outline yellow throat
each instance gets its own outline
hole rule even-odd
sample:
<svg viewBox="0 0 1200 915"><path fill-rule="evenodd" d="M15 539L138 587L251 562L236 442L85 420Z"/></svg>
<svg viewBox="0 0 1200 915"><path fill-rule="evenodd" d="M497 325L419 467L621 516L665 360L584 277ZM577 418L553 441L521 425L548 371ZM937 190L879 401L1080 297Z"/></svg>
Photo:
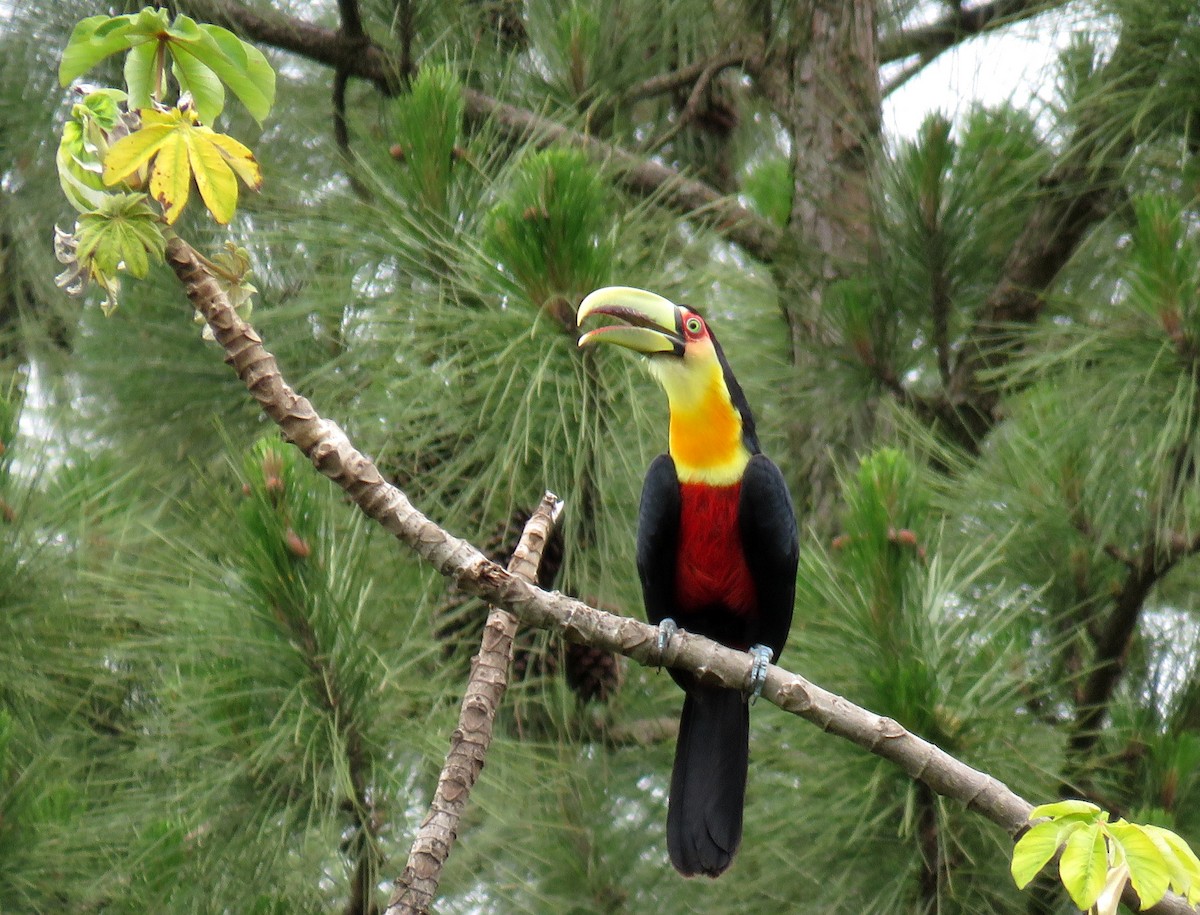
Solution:
<svg viewBox="0 0 1200 915"><path fill-rule="evenodd" d="M651 370L666 392L669 406L669 452L675 463L678 476L682 483L700 483L717 486L731 485L739 481L751 456L743 440L742 417L732 402L724 378L722 368L712 344L707 341L701 344L691 343L683 360L651 359Z"/></svg>

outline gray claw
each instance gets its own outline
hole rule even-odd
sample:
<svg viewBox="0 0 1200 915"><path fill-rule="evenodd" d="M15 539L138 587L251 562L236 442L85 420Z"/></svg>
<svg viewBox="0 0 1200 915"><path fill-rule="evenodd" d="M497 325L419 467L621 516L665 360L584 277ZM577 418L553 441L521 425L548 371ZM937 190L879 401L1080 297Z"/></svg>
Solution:
<svg viewBox="0 0 1200 915"><path fill-rule="evenodd" d="M751 670L749 687L752 701L757 700L761 694L766 679L768 667L772 661L774 656L773 650L764 644L756 644L750 648L749 653L753 655L754 659Z"/></svg>
<svg viewBox="0 0 1200 915"><path fill-rule="evenodd" d="M658 628L657 647L660 657L666 650L672 638L679 632L679 628L672 618L665 618L659 623Z"/></svg>

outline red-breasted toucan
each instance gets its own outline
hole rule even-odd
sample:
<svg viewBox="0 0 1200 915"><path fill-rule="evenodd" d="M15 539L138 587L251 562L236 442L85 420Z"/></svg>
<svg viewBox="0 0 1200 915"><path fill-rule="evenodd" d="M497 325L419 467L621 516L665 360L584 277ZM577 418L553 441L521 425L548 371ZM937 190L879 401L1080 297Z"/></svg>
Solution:
<svg viewBox="0 0 1200 915"><path fill-rule="evenodd" d="M798 559L798 531L790 495L779 468L761 452L751 411L719 344L701 314L653 293L632 287L606 287L589 294L578 308L577 323L600 314L619 321L582 334L579 347L609 342L648 356L650 370L666 391L669 409L668 453L657 457L650 466L642 491L637 536L637 564L648 621L659 626L661 647L679 627L755 655L750 694L760 692L769 661L778 660L791 626ZM702 684L689 672L670 671L685 693L669 796L667 833L670 861L681 874L717 876L727 869L740 843L748 762L749 696L741 691Z"/></svg>

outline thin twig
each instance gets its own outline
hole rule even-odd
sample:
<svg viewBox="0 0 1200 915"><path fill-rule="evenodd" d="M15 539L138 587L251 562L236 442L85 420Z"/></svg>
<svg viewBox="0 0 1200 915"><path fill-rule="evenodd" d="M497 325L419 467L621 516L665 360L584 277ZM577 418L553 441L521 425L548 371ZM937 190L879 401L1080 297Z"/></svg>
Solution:
<svg viewBox="0 0 1200 915"><path fill-rule="evenodd" d="M1050 168L1041 182L1044 191L1010 250L999 279L986 298L956 358L945 394L964 422L958 437L975 442L976 450L989 430L1000 420L1001 387L988 379L1008 364L1021 342L1018 327L1036 324L1045 309L1047 291L1093 229L1108 215L1118 198L1121 184L1116 176L1135 139L1136 119L1124 119L1118 127L1098 126L1106 111L1094 108L1076 131L1076 140ZM1122 35L1100 78L1125 73L1131 56L1143 52ZM1154 67L1140 66L1123 82L1123 92L1144 91L1158 77Z"/></svg>
<svg viewBox="0 0 1200 915"><path fill-rule="evenodd" d="M346 106L346 92L351 73L348 64L344 62L336 65L331 95L335 143L342 159L353 191L363 201L369 200L369 193L356 174L353 152L351 148ZM368 42L363 26L358 0L338 0L341 24L340 35L345 40L363 45Z"/></svg>
<svg viewBox="0 0 1200 915"><path fill-rule="evenodd" d="M410 80L415 70L412 48L415 36L415 19L414 0L397 0L396 7L396 19L395 28L399 31L400 49L400 61L399 66L401 79L405 84Z"/></svg>
<svg viewBox="0 0 1200 915"><path fill-rule="evenodd" d="M1200 552L1200 535L1189 535L1179 532L1161 533L1168 522L1169 507L1189 480L1189 448L1180 444L1163 490L1150 513L1140 550L1135 553L1108 543L1101 546L1105 553L1126 567L1126 576L1112 599L1111 608L1092 631L1093 655L1088 674L1078 692L1074 719L1068 745L1069 758L1079 765L1101 738L1100 728L1118 684L1126 669L1129 650L1150 593L1173 568L1185 559ZM1075 495L1069 495L1069 513L1073 527L1092 543L1098 543L1098 535Z"/></svg>
<svg viewBox="0 0 1200 915"><path fill-rule="evenodd" d="M727 69L732 67L751 68L760 60L753 55L742 51L729 51L687 65L670 72L656 75L623 91L614 98L608 98L599 102L589 116L589 125L606 124L616 110L641 100L672 92L694 83L711 70L708 80Z"/></svg>
<svg viewBox="0 0 1200 915"><path fill-rule="evenodd" d="M643 150L645 154L650 154L660 149L673 139L686 125L694 119L699 109L704 92L709 88L714 78L720 71L720 61L713 61L703 69L696 81L683 108L680 112L674 124L659 137L646 145Z"/></svg>
<svg viewBox="0 0 1200 915"><path fill-rule="evenodd" d="M1090 752L1101 737L1100 727L1118 684L1126 669L1129 648L1150 592L1181 560L1200 552L1200 537L1189 538L1177 537L1163 545L1156 536L1150 536L1134 561L1114 600L1111 610L1104 619L1096 636L1091 668L1077 699L1076 716L1068 746L1072 757L1078 761Z"/></svg>
<svg viewBox="0 0 1200 915"><path fill-rule="evenodd" d="M458 825L470 793L482 769L491 740L495 716L506 689L518 619L506 610L490 608L479 653L475 656L461 706L460 715L430 809L412 843L406 867L394 890L386 915L424 915L434 901L443 868L457 834ZM535 584L543 549L550 537L563 505L554 494L548 492L525 526L521 539L507 567L510 574Z"/></svg>
<svg viewBox="0 0 1200 915"><path fill-rule="evenodd" d="M880 93L882 98L886 98L901 88L924 69L934 58L926 55L922 55L913 62L906 65L898 73L882 84Z"/></svg>
<svg viewBox="0 0 1200 915"><path fill-rule="evenodd" d="M753 661L750 655L697 635L681 631L663 650L658 647L659 628L628 618L606 613L560 593L543 591L493 564L467 542L451 535L418 511L401 491L387 482L373 462L356 449L338 425L322 417L283 380L275 360L252 327L239 316L217 282L208 274L187 243L173 235L167 243L166 259L183 286L192 306L204 316L232 367L266 413L323 474L339 485L362 511L411 548L421 558L464 590L512 612L525 624L552 631L565 639L617 652L647 666L667 666L694 673L702 682L738 689L748 688ZM775 665L769 665L762 694L767 701L892 762L939 794L960 801L1017 837L1026 827L1032 805L995 778L975 769L900 726ZM1149 911L1163 915L1196 915L1179 896L1171 894Z"/></svg>
<svg viewBox="0 0 1200 915"><path fill-rule="evenodd" d="M717 55L685 66L671 72L654 76L622 92L620 96L621 103L628 103L674 91L702 79L703 75L711 71L712 75L733 66L746 66L750 61L750 56L740 51Z"/></svg>

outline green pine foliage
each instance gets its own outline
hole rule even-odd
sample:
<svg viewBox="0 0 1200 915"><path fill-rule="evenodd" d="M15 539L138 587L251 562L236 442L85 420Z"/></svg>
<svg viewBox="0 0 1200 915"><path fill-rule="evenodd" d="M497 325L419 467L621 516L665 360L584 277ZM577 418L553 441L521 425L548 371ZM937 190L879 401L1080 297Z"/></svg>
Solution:
<svg viewBox="0 0 1200 915"><path fill-rule="evenodd" d="M1189 0L1076 3L1066 21L1077 32L1050 75L1057 91L1043 110L963 104L955 117L932 113L912 138L868 137L869 242L831 277L808 277L820 303L812 327L795 325L793 262L761 263L726 239L708 211L688 219L667 206L668 190L637 194L602 155L510 131L478 112L481 92L731 193L787 236L804 193L784 118L768 96L800 71L726 68L688 105L694 81L647 94L645 81L770 35L770 53L813 39L812 21L783 5L483 0L451 4L363 0L363 21L396 70L387 94L356 78L346 88L347 152L329 129L331 71L312 59L259 45L279 78L266 122L202 89L203 106L263 164L263 193L242 195L228 231L189 211L174 228L214 260L248 252L239 295L288 380L350 434L426 514L477 543L550 488L565 499L565 560L556 587L632 616L641 614L632 550L640 477L667 440L662 392L628 354L577 349L574 311L584 294L609 282L647 287L704 311L749 397L764 446L801 493L799 441L825 455L840 480L828 518L802 502L802 557L794 631L780 663L900 723L1037 802L1084 795L1110 812L1115 836L1138 848L1118 820L1170 829L1200 848L1199 488L1200 261L1195 143L1200 22ZM474 627L438 632L445 584L410 559L274 434L201 330L145 231L153 221L133 200L124 246L120 308L109 316L58 291L51 227L74 222L54 165L76 95L55 85L63 40L83 17L139 12L74 2L16 5L0 27L0 911L368 912L349 903L362 891L382 905L425 813L454 723ZM754 708L744 847L721 881L681 881L666 863L664 823L679 692L665 673L628 666L613 696L585 704L550 665L513 684L441 885L438 912L1028 912L1031 897L1012 881L1012 840L973 812L934 796L899 770L759 702ZM1085 231L1045 288L1038 319L980 329L980 318L1028 232L1069 221L1056 196L1085 185L1096 190ZM1102 635L1143 575L1152 577L1098 726L1079 707ZM999 406L981 419L954 368L996 338L1005 348L975 381ZM856 454L808 437L807 416L870 430ZM335 27L339 6L257 2L247 8ZM881 36L949 4L880 4ZM1069 869L1098 860L1100 826L1077 841ZM117 58L101 59L87 79L121 86ZM1036 903L1049 912L1070 903L1035 882ZM199 2L178 5L199 22L212 12Z"/></svg>

